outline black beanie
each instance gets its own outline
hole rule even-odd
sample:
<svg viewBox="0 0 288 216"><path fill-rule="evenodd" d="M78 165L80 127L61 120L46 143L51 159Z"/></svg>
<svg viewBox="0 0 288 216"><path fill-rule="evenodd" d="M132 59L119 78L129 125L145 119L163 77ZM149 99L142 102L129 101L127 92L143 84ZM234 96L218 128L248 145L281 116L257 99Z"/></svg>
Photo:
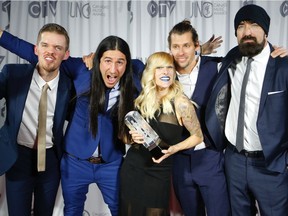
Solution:
<svg viewBox="0 0 288 216"><path fill-rule="evenodd" d="M239 24L243 21L252 21L256 23L263 28L264 31L266 35L268 35L270 23L270 18L269 16L263 8L259 6L253 4L249 4L240 8L235 17L234 21L235 35L237 36L236 32Z"/></svg>

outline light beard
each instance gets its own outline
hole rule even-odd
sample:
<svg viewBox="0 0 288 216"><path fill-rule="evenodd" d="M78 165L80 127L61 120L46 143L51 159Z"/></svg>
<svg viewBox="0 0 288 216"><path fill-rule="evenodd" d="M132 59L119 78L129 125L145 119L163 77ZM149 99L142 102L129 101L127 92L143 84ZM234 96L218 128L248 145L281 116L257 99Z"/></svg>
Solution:
<svg viewBox="0 0 288 216"><path fill-rule="evenodd" d="M185 74L189 74L195 66L197 63L196 55L195 58L191 61L193 62L188 61L187 63L182 63L180 64L174 60L174 63L176 67L176 71L182 74L185 73ZM194 61L196 58L196 62L194 65Z"/></svg>
<svg viewBox="0 0 288 216"><path fill-rule="evenodd" d="M48 73L54 73L58 71L59 69L59 68L52 66L54 67L48 67L44 66L46 67L41 67Z"/></svg>
<svg viewBox="0 0 288 216"><path fill-rule="evenodd" d="M239 49L240 53L244 56L251 57L255 56L261 52L264 48L265 44L265 40L263 39L264 40L260 43L257 43L257 39L256 38L247 36L247 37L242 38L239 44ZM249 42L247 43L243 42L247 39L255 41L253 42Z"/></svg>

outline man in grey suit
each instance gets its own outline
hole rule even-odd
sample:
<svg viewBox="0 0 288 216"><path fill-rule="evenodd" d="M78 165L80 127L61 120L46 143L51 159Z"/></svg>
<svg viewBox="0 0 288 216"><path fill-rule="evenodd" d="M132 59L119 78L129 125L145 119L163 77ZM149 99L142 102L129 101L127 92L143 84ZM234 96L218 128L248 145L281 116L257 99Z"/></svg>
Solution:
<svg viewBox="0 0 288 216"><path fill-rule="evenodd" d="M36 65L28 64L8 64L4 66L0 75L0 99L5 98L7 107L7 115L4 125L0 130L0 175L6 173L6 190L9 216L16 216L22 215L31 216L31 206L33 194L34 194L34 215L43 216L52 216L54 205L60 181L60 159L62 155L62 149L63 127L67 111L72 85L70 80L65 74L60 72L59 69L61 62L69 57L69 37L66 31L63 27L56 24L48 24L43 26L39 32L37 42L34 49L35 53L38 57L38 62ZM44 163L44 171L37 169L37 161L42 158L37 159L38 137L38 110L42 87L48 83L47 99L46 138L46 142L44 147L46 163Z"/></svg>
<svg viewBox="0 0 288 216"><path fill-rule="evenodd" d="M288 79L288 58L272 58L270 54L274 50L267 39L270 23L270 18L264 9L255 5L246 5L239 10L234 18L235 33L237 37L238 45L229 52L224 59L207 106L206 115L206 125L216 148L220 150L226 147L225 156L225 167L229 196L231 204L232 215L240 216L254 215L254 205L257 200L261 216L266 216L270 215L279 216L287 215L288 209L288 174L287 170L288 150L288 115L287 111L288 103L287 87ZM245 89L245 76L248 81Z"/></svg>

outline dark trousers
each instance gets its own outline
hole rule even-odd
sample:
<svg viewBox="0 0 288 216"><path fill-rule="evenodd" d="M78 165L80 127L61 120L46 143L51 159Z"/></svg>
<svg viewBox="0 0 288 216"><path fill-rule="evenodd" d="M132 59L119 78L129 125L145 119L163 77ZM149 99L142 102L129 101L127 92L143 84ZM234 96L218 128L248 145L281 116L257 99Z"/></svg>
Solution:
<svg viewBox="0 0 288 216"><path fill-rule="evenodd" d="M255 215L255 203L257 200L261 216L282 216L287 215L288 209L288 173L287 169L282 173L274 172L266 169L264 157L255 158L246 156L237 152L237 150L229 144L225 153L225 165L228 188L233 216L248 216Z"/></svg>
<svg viewBox="0 0 288 216"><path fill-rule="evenodd" d="M206 214L209 216L230 216L230 209L227 188L224 170L224 153L205 148L207 149L198 150L191 153L191 155L180 154L176 154L173 161L173 182L175 193L179 201L184 214L188 216L205 216Z"/></svg>
<svg viewBox="0 0 288 216"><path fill-rule="evenodd" d="M31 216L31 212L33 211L34 216L51 216L53 213L54 205L60 181L60 163L53 148L46 150L46 171L42 172L37 172L37 151L20 145L18 145L18 157L15 164L12 167L6 174L6 188L7 200L9 216Z"/></svg>

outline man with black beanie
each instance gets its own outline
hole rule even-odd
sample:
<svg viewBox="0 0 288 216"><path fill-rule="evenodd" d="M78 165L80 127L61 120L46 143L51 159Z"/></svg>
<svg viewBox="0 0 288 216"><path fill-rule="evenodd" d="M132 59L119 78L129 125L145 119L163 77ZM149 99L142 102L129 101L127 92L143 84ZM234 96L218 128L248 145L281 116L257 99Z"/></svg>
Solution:
<svg viewBox="0 0 288 216"><path fill-rule="evenodd" d="M274 49L267 39L271 19L264 9L256 5L251 4L243 7L236 14L234 24L238 45L229 52L224 59L207 106L206 115L206 121L207 127L215 144L218 149L225 148L225 169L232 212L233 216L242 216L255 215L255 202L257 202L261 216L280 216L287 215L288 209L288 171L287 167L288 159L288 114L287 110L288 104L288 58L271 58L271 53Z"/></svg>

